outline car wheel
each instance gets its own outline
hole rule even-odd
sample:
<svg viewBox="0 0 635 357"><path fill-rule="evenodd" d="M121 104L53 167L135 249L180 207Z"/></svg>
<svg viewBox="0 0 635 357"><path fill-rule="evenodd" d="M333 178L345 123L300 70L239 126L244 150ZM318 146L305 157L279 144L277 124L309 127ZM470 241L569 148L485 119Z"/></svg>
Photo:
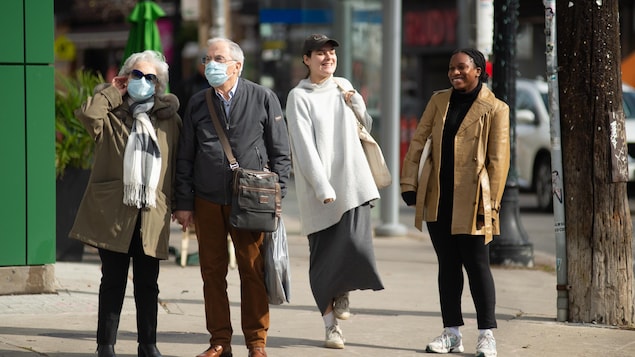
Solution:
<svg viewBox="0 0 635 357"><path fill-rule="evenodd" d="M551 160L549 156L545 155L539 157L536 164L534 182L538 208L543 211L548 211L552 210L553 206L552 184L551 165Z"/></svg>

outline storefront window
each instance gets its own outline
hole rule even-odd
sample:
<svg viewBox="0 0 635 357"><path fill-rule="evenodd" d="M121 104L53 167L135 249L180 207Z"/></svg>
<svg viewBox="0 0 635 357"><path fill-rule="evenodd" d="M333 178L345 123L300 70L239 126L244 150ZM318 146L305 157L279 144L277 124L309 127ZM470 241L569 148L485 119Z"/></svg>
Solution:
<svg viewBox="0 0 635 357"><path fill-rule="evenodd" d="M261 51L260 83L273 89L279 97L284 107L288 92L302 79L306 77L307 71L302 61L301 49L304 38L313 33L322 33L341 42L343 47L338 48L338 69L335 75L348 78L365 98L371 113L378 111L380 90L381 40L381 2L377 0L326 0L318 4L314 1L294 1L291 6L288 1L269 1L267 7L261 5L259 12ZM341 14L336 14L337 8L344 3L350 9L349 16L343 19ZM351 37L345 47L342 33L338 33L338 28ZM342 73L347 68L351 68L350 73ZM350 60L350 64L342 62ZM351 53L342 52L347 50Z"/></svg>

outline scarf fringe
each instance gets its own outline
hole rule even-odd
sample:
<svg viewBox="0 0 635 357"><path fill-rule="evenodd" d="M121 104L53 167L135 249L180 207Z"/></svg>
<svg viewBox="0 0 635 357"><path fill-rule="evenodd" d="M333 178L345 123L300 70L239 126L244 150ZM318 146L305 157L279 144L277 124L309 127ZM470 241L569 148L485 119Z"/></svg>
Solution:
<svg viewBox="0 0 635 357"><path fill-rule="evenodd" d="M125 184L124 187L124 204L131 206L136 206L137 208L141 208L146 206L156 208L156 188L152 188L141 184Z"/></svg>

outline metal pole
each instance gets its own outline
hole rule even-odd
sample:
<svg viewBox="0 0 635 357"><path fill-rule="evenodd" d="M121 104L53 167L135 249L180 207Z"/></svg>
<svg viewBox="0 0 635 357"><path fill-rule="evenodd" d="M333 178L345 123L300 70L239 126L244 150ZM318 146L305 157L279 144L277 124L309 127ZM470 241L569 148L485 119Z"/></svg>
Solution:
<svg viewBox="0 0 635 357"><path fill-rule="evenodd" d="M226 0L215 0L213 10L213 19L212 26L210 29L210 37L223 37L227 38L226 23L226 12L225 10Z"/></svg>
<svg viewBox="0 0 635 357"><path fill-rule="evenodd" d="M351 29L352 15L352 6L349 0L339 0L336 5L336 10L334 14L335 24L334 28L335 32L335 38L339 40L340 46L337 51L338 60L337 75L346 78L352 78L352 33Z"/></svg>
<svg viewBox="0 0 635 357"><path fill-rule="evenodd" d="M493 0L478 0L477 4L476 13L477 26L476 30L476 48L483 53L487 60L492 53L492 49L494 36L494 7Z"/></svg>
<svg viewBox="0 0 635 357"><path fill-rule="evenodd" d="M210 1L199 1L199 17L198 26L199 48L207 48L207 41L210 37L210 30L212 26L212 12L211 5Z"/></svg>
<svg viewBox="0 0 635 357"><path fill-rule="evenodd" d="M205 0L199 2L199 24L198 29L199 41L199 45L202 49L207 47L207 40L214 37L221 37L230 38L231 34L230 9L228 0Z"/></svg>
<svg viewBox="0 0 635 357"><path fill-rule="evenodd" d="M557 58L556 7L555 0L544 0L545 12L546 56L549 97L551 140L552 191L554 195L553 201L554 221L554 229L556 244L557 299L557 321L568 321L568 277L566 243L565 208L563 182L563 175L561 143L559 104L558 69Z"/></svg>
<svg viewBox="0 0 635 357"><path fill-rule="evenodd" d="M507 103L510 108L510 168L504 193L501 201L500 218L500 236L496 237L490 244L490 263L497 265L533 267L533 246L528 240L528 236L520 220L519 207L519 190L516 163L516 118L515 114L516 92L516 33L518 25L518 0L495 0L494 12L495 25L494 50L494 79L492 88L497 97Z"/></svg>
<svg viewBox="0 0 635 357"><path fill-rule="evenodd" d="M399 188L399 131L400 127L399 123L401 74L401 20L402 12L401 1L387 0L382 0L383 14L382 59L383 69L381 79L382 86L381 95L381 112L380 137L386 161L393 177L393 181L390 186L382 190L382 198L380 204L380 213L382 224L375 229L376 236L401 236L406 235L407 231L406 227L398 222L399 199L400 195Z"/></svg>

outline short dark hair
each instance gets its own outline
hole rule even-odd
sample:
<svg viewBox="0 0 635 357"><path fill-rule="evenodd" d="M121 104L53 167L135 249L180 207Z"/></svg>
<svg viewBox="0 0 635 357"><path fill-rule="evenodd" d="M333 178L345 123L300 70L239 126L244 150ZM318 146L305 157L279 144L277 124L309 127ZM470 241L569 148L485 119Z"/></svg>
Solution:
<svg viewBox="0 0 635 357"><path fill-rule="evenodd" d="M481 73L478 79L482 82L486 82L489 77L486 70L486 60L483 54L478 50L474 48L461 48L463 49L458 49L453 52L453 55L459 53L463 53L469 56L473 61L476 67L481 68Z"/></svg>

